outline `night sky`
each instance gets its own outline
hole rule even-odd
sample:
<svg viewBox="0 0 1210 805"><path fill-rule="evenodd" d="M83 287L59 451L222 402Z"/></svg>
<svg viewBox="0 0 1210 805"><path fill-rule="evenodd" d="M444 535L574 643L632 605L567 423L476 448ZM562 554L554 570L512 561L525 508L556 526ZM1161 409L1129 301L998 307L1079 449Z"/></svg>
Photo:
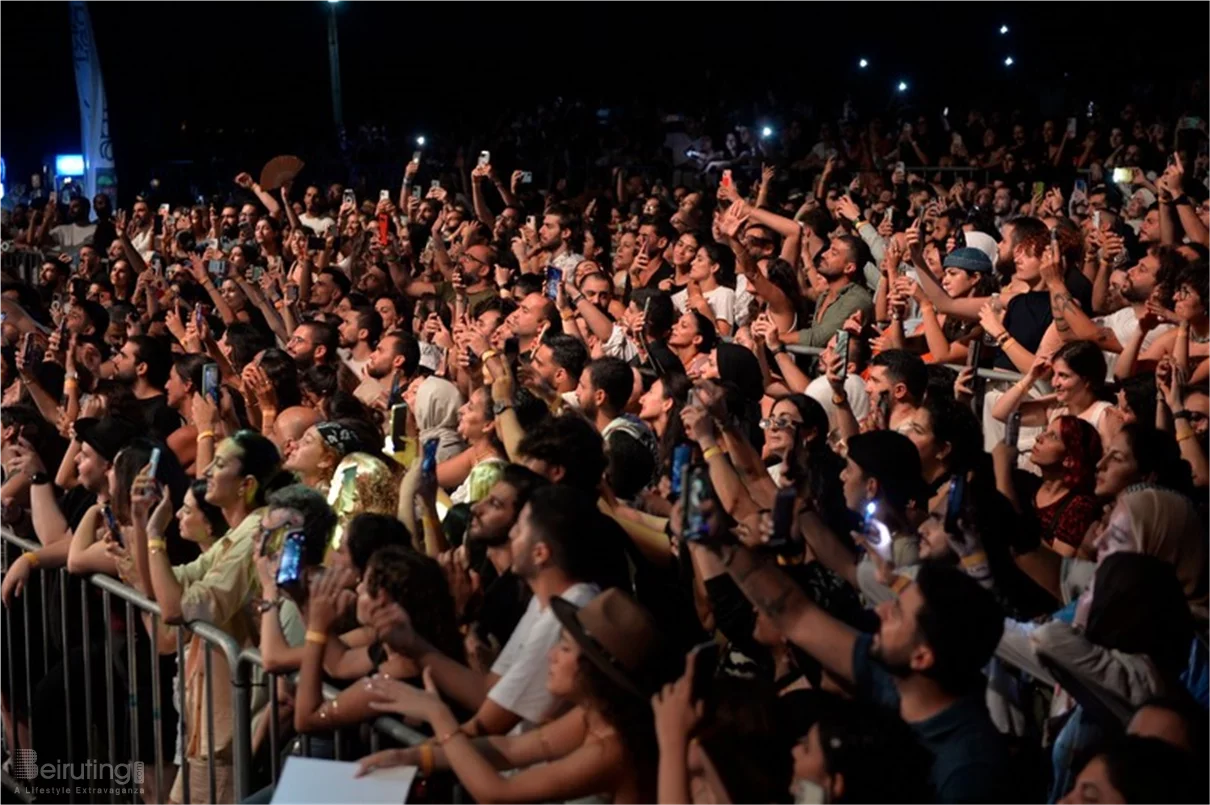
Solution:
<svg viewBox="0 0 1210 805"><path fill-rule="evenodd" d="M738 92L808 99L831 117L848 91L864 110L886 108L898 79L909 81L911 100L934 108L1020 101L1061 116L1092 99L1109 103L1147 81L1159 85L1165 107L1181 82L1206 77L1209 4L1094 5L973 3L924 5L847 3L712 4L439 4L343 2L338 7L346 122L385 121L398 131L440 134L450 122L491 115L508 102L534 103L557 96L617 104L644 97L666 102ZM125 187L141 182L165 160L207 160L216 151L235 150L254 173L267 157L292 149L300 153L332 141L326 41L328 3L112 3L89 5L105 78L120 181ZM47 153L79 151L78 117L66 3L4 3L0 31L0 143L11 177L35 168ZM873 62L864 73L855 67L861 55ZM1010 70L1001 64L1007 54L1016 62Z"/></svg>

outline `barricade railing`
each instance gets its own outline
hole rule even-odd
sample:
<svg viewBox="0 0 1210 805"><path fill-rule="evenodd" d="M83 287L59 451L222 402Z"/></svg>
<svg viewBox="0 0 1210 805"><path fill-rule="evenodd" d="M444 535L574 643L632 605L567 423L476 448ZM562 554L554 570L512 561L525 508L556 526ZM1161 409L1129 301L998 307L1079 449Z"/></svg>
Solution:
<svg viewBox="0 0 1210 805"><path fill-rule="evenodd" d="M176 736L181 752L183 802L193 802L188 765L189 716L194 710L187 705L186 650L191 634L203 640L204 696L202 711L209 737L214 735L215 701L212 653L219 650L229 669L232 736L231 750L234 800L238 802L254 793L252 740L253 688L266 686L271 782L276 785L283 759L277 684L280 677L296 678L296 673L282 674L265 671L259 650L241 647L233 637L212 624L200 621L175 626L177 703L161 700L160 642L147 635L140 616L148 615L154 636L163 630L159 605L118 580L102 574L73 575L64 568L36 568L38 595L29 597L35 581L29 578L18 605L3 608L5 664L10 667L5 692L10 713L24 700L24 731L13 729L11 750L33 749L42 731L62 729L66 757L40 759L66 763L74 770L78 763L134 764L147 756L147 736L140 737L140 715L151 709L155 767L152 771L158 801L167 801L173 780L168 770L177 764L164 754L164 707L175 707L178 715ZM62 709L35 713L34 694L40 680L52 672L50 604L53 593L60 601L58 630L62 636ZM381 716L371 723L370 749L377 752L382 736L405 746L415 746L427 737L390 716ZM7 528L0 528L0 572L8 573L10 552L34 552L46 546L17 536ZM45 788L47 782L5 772L3 787L23 800L34 786ZM18 687L12 625L15 608L21 611L24 677ZM210 802L219 801L214 742L206 741ZM147 652L151 700L140 694L138 650ZM39 658L33 656L31 622L40 617L42 647ZM94 675L103 674L106 705L94 701ZM69 645L70 623L78 613L82 646ZM100 800L78 797L74 784L60 797L71 802ZM125 604L118 616L124 631L114 633L115 598ZM143 802L138 792L120 800L111 787L108 801ZM311 756L310 736L301 735L301 754ZM125 692L114 671L119 663L126 668ZM324 684L324 699L336 699L340 689ZM338 730L334 756L343 760L344 749ZM93 616L96 593L100 593L102 618ZM79 613L71 612L73 591L79 594ZM105 627L104 638L91 634L98 621ZM87 758L76 758L77 743L83 745ZM73 665L77 648L81 655L79 665ZM64 713L61 727L52 719ZM96 716L104 709L104 725ZM140 787L131 782L132 793Z"/></svg>
<svg viewBox="0 0 1210 805"><path fill-rule="evenodd" d="M1004 382L1016 383L1024 377L1022 373L991 369L979 368L977 372L977 376L985 379ZM823 348L794 345L788 345L786 350L793 354L809 356L817 356L823 352ZM956 371L964 370L966 365L952 364L942 364Z"/></svg>
<svg viewBox="0 0 1210 805"><path fill-rule="evenodd" d="M31 285L36 285L41 265L46 259L44 254L39 250L24 248L16 248L11 241L5 243L6 248L0 251L0 270L16 277Z"/></svg>

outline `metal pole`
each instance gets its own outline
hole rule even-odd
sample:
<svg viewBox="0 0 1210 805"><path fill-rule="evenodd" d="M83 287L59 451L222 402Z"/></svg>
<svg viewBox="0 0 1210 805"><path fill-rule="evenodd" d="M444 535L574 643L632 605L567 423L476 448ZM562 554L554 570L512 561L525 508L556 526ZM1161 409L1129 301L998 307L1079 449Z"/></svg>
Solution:
<svg viewBox="0 0 1210 805"><path fill-rule="evenodd" d="M114 664L111 595L109 590L103 590L102 594L103 604L103 617L105 629L105 653L106 707L108 722L108 756L111 766L116 764L116 720L114 702ZM116 794L110 793L110 802L116 802Z"/></svg>
<svg viewBox="0 0 1210 805"><path fill-rule="evenodd" d="M279 724L279 705L277 697L278 676L275 672L267 674L270 687L269 739L270 743L270 767L272 784L276 786L278 779L279 738L278 734Z"/></svg>
<svg viewBox="0 0 1210 805"><path fill-rule="evenodd" d="M334 124L338 132L343 126L343 122L337 24L336 15L336 3L330 2L328 6L329 15L328 20L328 48L332 102L332 109Z"/></svg>
<svg viewBox="0 0 1210 805"><path fill-rule="evenodd" d="M153 732L155 768L155 780L157 801L166 801L163 785L163 776L164 760L162 748L163 738L163 729L162 720L163 716L159 648L158 639L160 619L154 612L150 616L151 630L150 650L152 683ZM171 706L171 700L167 703Z"/></svg>
<svg viewBox="0 0 1210 805"><path fill-rule="evenodd" d="M213 688L212 653L209 642L205 642L204 666L205 670L205 696L207 727L207 741L209 776L209 800L212 805L217 804L217 794L216 773L214 749L214 711Z"/></svg>
<svg viewBox="0 0 1210 805"><path fill-rule="evenodd" d="M186 671L185 638L184 626L176 626L177 646L177 657L178 667L177 671L178 687L177 695L180 706L179 711L179 726L178 733L181 750L181 764L177 773L181 775L183 796L183 803L191 803L191 799L189 743L187 729L186 714L189 709L188 705Z"/></svg>
<svg viewBox="0 0 1210 805"><path fill-rule="evenodd" d="M131 601L127 599L125 607L125 620L127 647L128 677L128 711L131 752L130 762L134 764L141 760L139 748L139 711L137 662L137 623L134 617L134 609ZM132 785L132 804L137 805L140 797Z"/></svg>

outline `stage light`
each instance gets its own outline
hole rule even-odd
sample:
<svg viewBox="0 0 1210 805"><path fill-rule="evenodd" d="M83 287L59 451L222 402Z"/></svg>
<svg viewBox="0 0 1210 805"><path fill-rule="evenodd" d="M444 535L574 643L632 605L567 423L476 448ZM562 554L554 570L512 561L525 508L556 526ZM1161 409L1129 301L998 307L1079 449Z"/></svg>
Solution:
<svg viewBox="0 0 1210 805"><path fill-rule="evenodd" d="M771 137L773 133L773 128L766 126L762 128L761 133L762 138L767 138Z"/></svg>
<svg viewBox="0 0 1210 805"><path fill-rule="evenodd" d="M85 164L83 155L79 154L61 154L55 156L55 170L57 175L62 176L72 176L79 177L85 175Z"/></svg>
<svg viewBox="0 0 1210 805"><path fill-rule="evenodd" d="M902 93L902 92L906 92L908 88L908 84L904 81L900 81L897 86L897 90Z"/></svg>
<svg viewBox="0 0 1210 805"><path fill-rule="evenodd" d="M1001 25L999 32L1002 35L1006 35L1009 31L1009 27L1006 25Z"/></svg>
<svg viewBox="0 0 1210 805"><path fill-rule="evenodd" d="M415 141L418 146L424 146L426 143L426 139L422 134L416 137Z"/></svg>
<svg viewBox="0 0 1210 805"><path fill-rule="evenodd" d="M859 59L859 67L863 69L869 66L869 62L865 58Z"/></svg>
<svg viewBox="0 0 1210 805"><path fill-rule="evenodd" d="M1004 59L1004 65L1007 67L1011 67L1014 63L1014 59L1010 56Z"/></svg>

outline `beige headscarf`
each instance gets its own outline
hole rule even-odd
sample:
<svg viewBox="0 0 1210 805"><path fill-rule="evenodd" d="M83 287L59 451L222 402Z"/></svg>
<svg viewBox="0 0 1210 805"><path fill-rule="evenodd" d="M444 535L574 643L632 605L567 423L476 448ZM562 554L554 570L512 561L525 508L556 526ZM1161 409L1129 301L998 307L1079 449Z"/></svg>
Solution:
<svg viewBox="0 0 1210 805"><path fill-rule="evenodd" d="M416 392L415 418L419 432L418 444L423 444L430 439L438 439L437 461L443 461L465 450L466 446L457 432L458 414L463 401L460 393L453 383L435 376L430 376L421 383Z"/></svg>

